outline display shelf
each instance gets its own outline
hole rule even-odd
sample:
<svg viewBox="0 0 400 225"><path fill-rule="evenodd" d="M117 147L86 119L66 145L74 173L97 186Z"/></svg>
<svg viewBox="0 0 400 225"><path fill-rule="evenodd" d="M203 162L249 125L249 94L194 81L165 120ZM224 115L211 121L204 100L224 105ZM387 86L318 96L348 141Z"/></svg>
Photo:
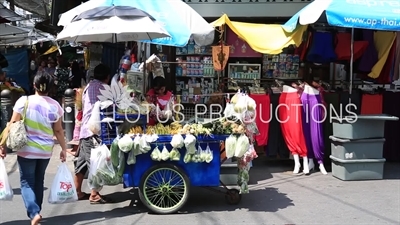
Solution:
<svg viewBox="0 0 400 225"><path fill-rule="evenodd" d="M177 52L176 56L210 56L213 54L178 54Z"/></svg>
<svg viewBox="0 0 400 225"><path fill-rule="evenodd" d="M299 75L300 61L299 55L285 54L280 54L278 55L263 55L263 73L262 78L284 79L300 79Z"/></svg>
<svg viewBox="0 0 400 225"><path fill-rule="evenodd" d="M213 79L216 77L214 76L203 76L205 75L201 76L191 75L187 75L185 76L176 76L179 78L200 78Z"/></svg>
<svg viewBox="0 0 400 225"><path fill-rule="evenodd" d="M254 80L260 80L261 70L261 64L246 64L234 63L230 63L228 66L229 70L228 71L228 76L229 78L237 81L238 79L240 83L254 83Z"/></svg>
<svg viewBox="0 0 400 225"><path fill-rule="evenodd" d="M212 57L210 56L188 56L186 57L177 57L178 64L176 68L176 77L195 76L215 77L215 71L213 66Z"/></svg>

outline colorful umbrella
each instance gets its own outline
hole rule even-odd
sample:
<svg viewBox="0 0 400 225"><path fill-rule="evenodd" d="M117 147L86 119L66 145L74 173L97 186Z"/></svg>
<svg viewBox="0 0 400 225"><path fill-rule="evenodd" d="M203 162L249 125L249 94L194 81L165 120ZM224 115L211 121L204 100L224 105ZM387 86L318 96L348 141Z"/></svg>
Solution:
<svg viewBox="0 0 400 225"><path fill-rule="evenodd" d="M157 22L162 24L165 30L169 33L171 37L155 39L147 42L152 44L165 45L180 47L187 45L191 37L195 43L201 46L212 44L214 40L215 30L207 21L188 5L181 0L90 0L62 14L58 24L60 26L66 26L78 15L88 10L99 7L110 6L127 6L139 9L151 15Z"/></svg>

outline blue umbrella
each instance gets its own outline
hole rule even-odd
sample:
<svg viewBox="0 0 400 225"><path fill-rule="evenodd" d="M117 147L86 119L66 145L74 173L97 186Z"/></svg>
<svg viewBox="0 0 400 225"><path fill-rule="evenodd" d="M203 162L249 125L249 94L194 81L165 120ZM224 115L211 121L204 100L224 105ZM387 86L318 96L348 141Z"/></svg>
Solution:
<svg viewBox="0 0 400 225"><path fill-rule="evenodd" d="M316 0L309 4L297 13L288 21L282 26L288 32L292 32L299 24L304 25L313 24L321 19L326 19L328 24L332 26L351 28L396 31L400 31L400 0Z"/></svg>
<svg viewBox="0 0 400 225"><path fill-rule="evenodd" d="M191 38L199 45L208 45L213 43L214 39L214 28L202 17L188 5L181 0L91 0L76 7L61 15L58 25L61 26L66 26L78 15L84 12L98 7L123 6L133 7L143 11L151 15L158 23L162 24L165 30L169 33L171 37L154 39L150 41L143 41L148 43L181 47L185 46Z"/></svg>

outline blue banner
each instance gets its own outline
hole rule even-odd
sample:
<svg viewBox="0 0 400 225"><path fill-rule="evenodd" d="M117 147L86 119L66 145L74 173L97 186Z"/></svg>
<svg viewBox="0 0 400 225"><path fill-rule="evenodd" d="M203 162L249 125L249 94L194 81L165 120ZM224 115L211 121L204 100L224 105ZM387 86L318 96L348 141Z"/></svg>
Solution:
<svg viewBox="0 0 400 225"><path fill-rule="evenodd" d="M309 4L297 13L288 21L282 27L288 32L292 32L297 26L300 18L308 18L309 23L319 14L326 15L328 25L341 27L367 29L393 31L400 31L400 21L399 17L400 13L400 0L321 0L316 0ZM315 23L319 19L315 18Z"/></svg>
<svg viewBox="0 0 400 225"><path fill-rule="evenodd" d="M333 1L326 10L327 19L329 24L333 26L346 27L351 28L372 29L376 30L399 31L400 29L400 21L399 17L400 9L400 0L390 0L386 1L376 0L344 0L342 1Z"/></svg>
<svg viewBox="0 0 400 225"><path fill-rule="evenodd" d="M9 66L7 67L2 70L6 71L7 77L11 78L16 81L17 84L22 87L26 90L30 90L29 67L29 65L28 52L26 48L20 48L16 49L7 49L7 52L2 52L2 53L8 61Z"/></svg>

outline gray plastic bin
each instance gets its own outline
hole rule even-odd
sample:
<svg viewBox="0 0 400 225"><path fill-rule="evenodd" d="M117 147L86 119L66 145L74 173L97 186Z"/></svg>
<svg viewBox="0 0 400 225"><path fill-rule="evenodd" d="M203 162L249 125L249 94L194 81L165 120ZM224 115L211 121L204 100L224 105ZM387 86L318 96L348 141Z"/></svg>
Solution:
<svg viewBox="0 0 400 225"><path fill-rule="evenodd" d="M332 175L337 178L341 180L347 181L366 180L376 180L383 179L383 175L385 159L371 159L349 160L344 160L336 158L331 155L330 157L332 161Z"/></svg>
<svg viewBox="0 0 400 225"><path fill-rule="evenodd" d="M379 159L383 158L383 147L385 140L384 138L370 139L358 139L360 140L341 139L330 135L331 143L331 152L332 156L344 160L370 159Z"/></svg>
<svg viewBox="0 0 400 225"><path fill-rule="evenodd" d="M340 138L347 139L357 139L376 138L380 138L384 137L384 131L385 121L396 121L400 118L384 114L380 115L367 115L347 116L343 118L332 118L333 126L333 136Z"/></svg>

